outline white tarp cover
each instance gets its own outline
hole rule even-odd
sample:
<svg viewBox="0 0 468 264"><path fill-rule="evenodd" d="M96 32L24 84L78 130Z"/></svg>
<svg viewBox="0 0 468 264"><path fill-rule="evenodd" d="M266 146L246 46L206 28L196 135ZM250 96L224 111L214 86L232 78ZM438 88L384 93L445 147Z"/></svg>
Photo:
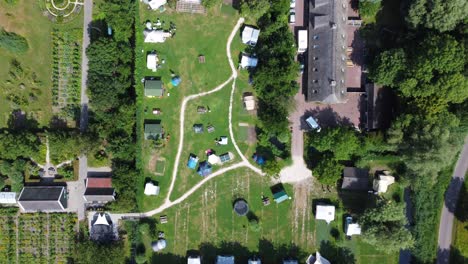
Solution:
<svg viewBox="0 0 468 264"><path fill-rule="evenodd" d="M148 3L152 10L157 9L161 6L166 4L167 2L167 0L150 0L149 3Z"/></svg>
<svg viewBox="0 0 468 264"><path fill-rule="evenodd" d="M188 257L187 262L187 264L201 264L201 262L200 257Z"/></svg>
<svg viewBox="0 0 468 264"><path fill-rule="evenodd" d="M388 189L389 186L395 182L395 178L393 176L385 175L379 175L377 180L376 178L373 183L373 188L376 192L381 193L385 193Z"/></svg>
<svg viewBox="0 0 468 264"><path fill-rule="evenodd" d="M106 215L104 214L98 214L98 216L94 224L92 225L104 225L108 226L109 224L106 218Z"/></svg>
<svg viewBox="0 0 468 264"><path fill-rule="evenodd" d="M335 214L335 207L330 205L317 205L316 210L316 219L319 220L325 220L328 224L332 221L334 220Z"/></svg>
<svg viewBox="0 0 468 264"><path fill-rule="evenodd" d="M257 43L260 31L257 29L251 28L253 27L246 26L243 31L242 34L242 42L245 44L254 45Z"/></svg>
<svg viewBox="0 0 468 264"><path fill-rule="evenodd" d="M16 204L16 193L14 192L0 192L0 203L3 204Z"/></svg>
<svg viewBox="0 0 468 264"><path fill-rule="evenodd" d="M241 68L256 67L258 62L258 59L253 57L248 57L250 56L243 55L241 61Z"/></svg>
<svg viewBox="0 0 468 264"><path fill-rule="evenodd" d="M167 38L171 37L171 34L169 32L165 32L161 30L145 30L144 33L145 37L144 42L147 43L164 43Z"/></svg>
<svg viewBox="0 0 468 264"><path fill-rule="evenodd" d="M225 136L221 136L219 141L217 142L221 145L227 145L228 143L228 138Z"/></svg>
<svg viewBox="0 0 468 264"><path fill-rule="evenodd" d="M164 239L160 239L156 242L153 242L152 245L153 252L154 251L156 252L161 250L165 248L166 248L166 240Z"/></svg>
<svg viewBox="0 0 468 264"><path fill-rule="evenodd" d="M214 155L216 154L212 154L208 156L208 163L212 164L212 165L221 163L221 161L219 157L220 156Z"/></svg>
<svg viewBox="0 0 468 264"><path fill-rule="evenodd" d="M144 193L146 195L158 195L160 190L160 187L153 184L154 183L149 182L147 184L146 182Z"/></svg>
<svg viewBox="0 0 468 264"><path fill-rule="evenodd" d="M347 225L346 235L349 236L356 235L360 235L361 233L361 227L356 223L352 223Z"/></svg>
<svg viewBox="0 0 468 264"><path fill-rule="evenodd" d="M244 97L244 102L246 110L254 110L255 108L255 101L254 96L248 96Z"/></svg>
<svg viewBox="0 0 468 264"><path fill-rule="evenodd" d="M148 54L147 57L147 68L155 72L157 69L157 67L159 60L156 54Z"/></svg>

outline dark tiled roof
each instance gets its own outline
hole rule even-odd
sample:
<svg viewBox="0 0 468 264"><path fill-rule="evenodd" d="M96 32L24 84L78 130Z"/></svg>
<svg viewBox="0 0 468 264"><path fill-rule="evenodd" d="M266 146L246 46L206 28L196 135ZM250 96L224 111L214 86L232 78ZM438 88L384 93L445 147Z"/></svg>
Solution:
<svg viewBox="0 0 468 264"><path fill-rule="evenodd" d="M84 195L101 196L110 196L114 195L114 188L87 188Z"/></svg>
<svg viewBox="0 0 468 264"><path fill-rule="evenodd" d="M20 201L58 201L61 195L64 190L64 186L27 186L29 187L24 187L24 188L20 195L19 200Z"/></svg>

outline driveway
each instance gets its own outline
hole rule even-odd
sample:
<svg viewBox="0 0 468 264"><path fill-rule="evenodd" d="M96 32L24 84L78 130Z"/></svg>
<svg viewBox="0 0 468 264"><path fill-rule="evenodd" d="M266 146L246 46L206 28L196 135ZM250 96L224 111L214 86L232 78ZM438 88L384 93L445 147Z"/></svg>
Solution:
<svg viewBox="0 0 468 264"><path fill-rule="evenodd" d="M454 170L450 184L445 195L445 200L441 216L439 227L437 262L439 264L449 263L450 257L450 248L452 240L452 235L454 218L454 214L458 200L460 190L464 180L464 178L468 168L468 136L465 140L465 143Z"/></svg>

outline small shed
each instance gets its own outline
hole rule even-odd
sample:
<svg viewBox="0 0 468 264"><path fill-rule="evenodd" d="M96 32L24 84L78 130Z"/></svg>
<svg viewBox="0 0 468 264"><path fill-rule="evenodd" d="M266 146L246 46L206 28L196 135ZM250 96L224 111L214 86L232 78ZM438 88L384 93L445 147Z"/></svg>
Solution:
<svg viewBox="0 0 468 264"><path fill-rule="evenodd" d="M291 198L286 194L287 193L283 190L281 190L273 194L275 202L278 204Z"/></svg>
<svg viewBox="0 0 468 264"><path fill-rule="evenodd" d="M157 55L158 54L152 53L147 55L147 68L153 71L154 72L158 71L157 70L159 59Z"/></svg>
<svg viewBox="0 0 468 264"><path fill-rule="evenodd" d="M144 126L144 131L145 139L148 140L153 140L157 139L162 138L163 130L162 125L159 123L146 123Z"/></svg>
<svg viewBox="0 0 468 264"><path fill-rule="evenodd" d="M16 198L16 193L14 192L0 192L0 204L15 204L17 203Z"/></svg>
<svg viewBox="0 0 468 264"><path fill-rule="evenodd" d="M212 125L208 125L207 130L208 133L211 133L215 131L215 127Z"/></svg>
<svg viewBox="0 0 468 264"><path fill-rule="evenodd" d="M387 192L389 186L395 182L395 180L394 176L389 175L389 173L388 171L384 171L383 174L378 175L377 179L374 179L373 184L373 190L379 193L383 193Z"/></svg>
<svg viewBox="0 0 468 264"><path fill-rule="evenodd" d="M203 125L204 124L194 124L193 127L194 132L198 134L202 133L204 132Z"/></svg>
<svg viewBox="0 0 468 264"><path fill-rule="evenodd" d="M187 163L187 167L191 169L195 169L198 163L198 157L194 156L195 155L190 155Z"/></svg>
<svg viewBox="0 0 468 264"><path fill-rule="evenodd" d="M166 249L167 243L165 239L160 239L152 243L152 248L154 252L157 252L163 250L165 247Z"/></svg>
<svg viewBox="0 0 468 264"><path fill-rule="evenodd" d="M197 108L197 112L200 114L204 114L208 112L206 107L202 106L198 106Z"/></svg>
<svg viewBox="0 0 468 264"><path fill-rule="evenodd" d="M208 157L208 163L212 164L213 165L221 163L221 161L220 157L215 154L210 154Z"/></svg>
<svg viewBox="0 0 468 264"><path fill-rule="evenodd" d="M244 105L244 106L247 111L250 111L255 110L255 99L253 95L247 95L243 97Z"/></svg>
<svg viewBox="0 0 468 264"><path fill-rule="evenodd" d="M155 185L151 182L149 182L145 184L145 187L144 194L148 196L153 195L158 195L160 191L160 187L156 185Z"/></svg>
<svg viewBox="0 0 468 264"><path fill-rule="evenodd" d="M161 80L145 80L144 89L144 93L146 97L162 97L164 93L163 84Z"/></svg>
<svg viewBox="0 0 468 264"><path fill-rule="evenodd" d="M239 216L246 216L249 211L249 207L246 201L242 199L239 199L234 203L233 208L234 212Z"/></svg>
<svg viewBox="0 0 468 264"><path fill-rule="evenodd" d="M327 223L328 224L332 221L334 220L335 214L335 206L331 205L317 205L316 208L316 220L325 220Z"/></svg>
<svg viewBox="0 0 468 264"><path fill-rule="evenodd" d="M347 190L363 190L367 191L369 188L369 175L368 170L354 167L345 167L343 171L343 176L342 189Z"/></svg>
<svg viewBox="0 0 468 264"><path fill-rule="evenodd" d="M202 162L200 164L197 172L200 176L205 177L212 173L212 168L210 164L206 161Z"/></svg>
<svg viewBox="0 0 468 264"><path fill-rule="evenodd" d="M241 62L241 68L245 69L248 68L252 68L256 67L258 63L258 59L254 57L252 57L248 55L242 55Z"/></svg>

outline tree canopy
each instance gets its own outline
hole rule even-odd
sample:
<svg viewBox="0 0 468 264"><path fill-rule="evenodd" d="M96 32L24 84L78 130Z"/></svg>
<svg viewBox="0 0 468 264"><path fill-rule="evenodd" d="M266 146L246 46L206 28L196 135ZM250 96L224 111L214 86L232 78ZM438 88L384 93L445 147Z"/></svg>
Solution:
<svg viewBox="0 0 468 264"><path fill-rule="evenodd" d="M404 203L398 203L387 201L380 201L375 208L367 209L360 218L360 221L363 232L362 239L382 251L390 253L399 251L401 249L407 249L413 247L414 241L410 231L405 228L407 222L405 214L405 207Z"/></svg>
<svg viewBox="0 0 468 264"><path fill-rule="evenodd" d="M10 52L15 53L22 53L26 52L29 48L29 46L27 40L23 37L13 32L8 32L6 31L2 28L0 28L0 48L6 49Z"/></svg>
<svg viewBox="0 0 468 264"><path fill-rule="evenodd" d="M320 159L317 164L313 171L313 174L318 180L321 184L330 185L334 185L341 177L344 167L344 166L340 164L331 156L325 156Z"/></svg>
<svg viewBox="0 0 468 264"><path fill-rule="evenodd" d="M240 6L240 11L243 16L255 19L257 19L264 15L268 10L270 7L270 1L268 0L242 0Z"/></svg>
<svg viewBox="0 0 468 264"><path fill-rule="evenodd" d="M333 153L335 158L338 160L349 160L353 154L355 154L360 146L360 142L357 136L355 131L351 128L345 127L340 126L335 128L323 128L320 133L315 133L311 134L310 141L310 145L314 148L321 152L329 151Z"/></svg>
<svg viewBox="0 0 468 264"><path fill-rule="evenodd" d="M405 18L411 27L424 27L437 30L441 32L452 30L460 23L464 21L468 18L468 2L465 0L410 0L408 14Z"/></svg>

